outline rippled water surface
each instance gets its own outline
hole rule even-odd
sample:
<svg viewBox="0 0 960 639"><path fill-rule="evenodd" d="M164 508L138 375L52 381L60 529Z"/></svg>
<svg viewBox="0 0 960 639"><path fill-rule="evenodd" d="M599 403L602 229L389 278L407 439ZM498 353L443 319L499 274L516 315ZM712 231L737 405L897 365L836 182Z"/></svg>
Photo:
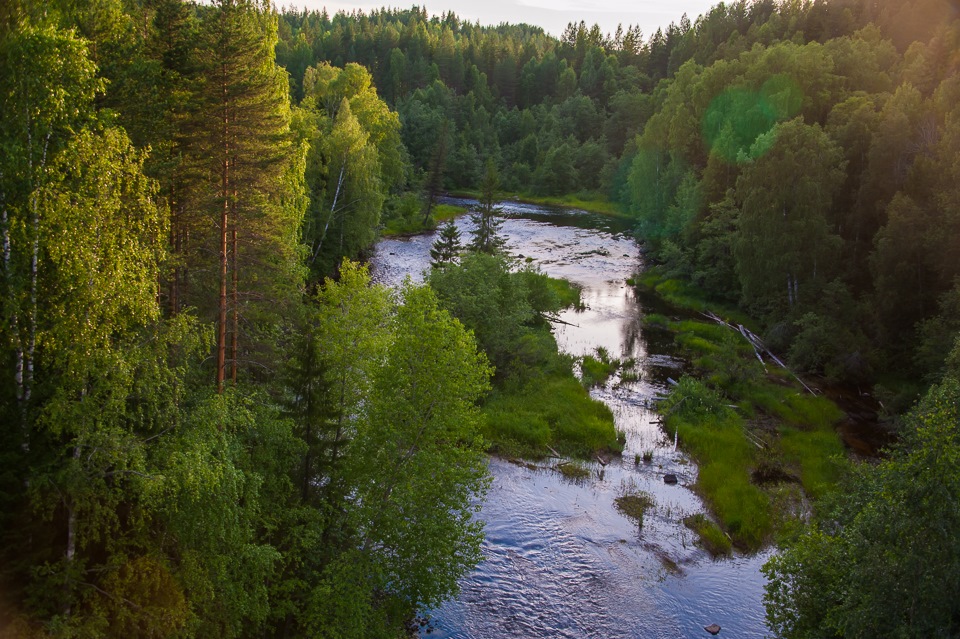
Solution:
<svg viewBox="0 0 960 639"><path fill-rule="evenodd" d="M625 281L642 267L638 246L617 221L586 213L505 202L503 231L510 254L532 260L543 272L580 284L586 310L565 312L555 331L561 349L577 356L592 352L600 345L620 359L636 358L640 380L624 383L617 379L592 393L612 408L618 428L628 436L624 455L605 466L593 462L589 480L569 481L553 468L557 460L522 463L492 458L489 465L494 481L480 514L486 525L485 561L463 581L461 597L431 612L432 626L426 636L464 639L553 638L709 637L703 627L716 622L722 627L720 637L765 637L762 603L763 576L758 571L770 552L715 561L694 545L694 535L679 522L684 516L705 510L699 498L687 487L696 480L696 466L675 448L672 434L663 432L650 406L655 397L666 392L667 378L680 376L683 363L673 356L670 336L642 330L643 305ZM380 241L371 261L375 280L396 286L406 275L419 280L428 264L433 235ZM657 504L646 514L642 530L615 509L614 500L626 491L638 489L651 493ZM653 462L634 464L635 456L653 450ZM662 482L665 472L678 475L680 483L671 487ZM457 221L466 241L470 229L469 219Z"/></svg>

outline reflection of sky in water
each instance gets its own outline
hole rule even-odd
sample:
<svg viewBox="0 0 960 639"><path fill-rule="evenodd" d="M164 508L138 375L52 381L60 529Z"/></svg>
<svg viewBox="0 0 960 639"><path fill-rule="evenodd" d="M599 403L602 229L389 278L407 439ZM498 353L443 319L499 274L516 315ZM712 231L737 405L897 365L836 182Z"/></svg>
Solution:
<svg viewBox="0 0 960 639"><path fill-rule="evenodd" d="M549 468L554 461L540 461L535 469L492 458L489 464L495 481L480 516L486 523L485 561L463 583L461 596L433 613L436 629L428 636L466 638L543 637L701 637L707 624L718 623L727 637L762 637L765 633L761 601L763 581L758 569L769 554L716 561L694 546L694 535L679 523L684 516L704 510L699 498L686 487L696 480L696 467L673 447L673 436L663 432L649 404L653 398L666 392L666 377L679 377L682 363L671 355L672 338L657 331L641 331L642 307L626 280L640 268L639 248L615 221L604 217L506 203L503 231L510 254L529 259L545 273L580 284L585 311L564 311L554 331L562 350L577 355L591 353L601 345L617 358L636 358L641 380L622 384L616 379L591 394L611 406L618 428L628 436L624 456L604 467L591 463L592 477L575 484ZM428 264L432 236L382 240L372 259L374 280L396 286L407 274L419 281ZM657 505L646 515L642 531L615 509L614 500L625 488L644 490L653 496ZM634 465L634 455L653 450L654 463ZM666 486L661 479L669 471L681 478L678 486ZM457 220L465 242L469 240L469 219Z"/></svg>

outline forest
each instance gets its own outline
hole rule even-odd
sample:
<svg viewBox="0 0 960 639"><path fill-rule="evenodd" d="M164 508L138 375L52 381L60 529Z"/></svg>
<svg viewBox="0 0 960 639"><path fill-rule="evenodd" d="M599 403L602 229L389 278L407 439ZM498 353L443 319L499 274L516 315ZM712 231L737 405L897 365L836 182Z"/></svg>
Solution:
<svg viewBox="0 0 960 639"><path fill-rule="evenodd" d="M617 449L611 416L594 406L549 337L547 316L571 302L562 286L529 269L512 272L496 241L495 198L572 197L630 220L654 273L753 317L765 342L798 372L873 396L898 442L879 462L855 465L836 493L818 501L812 523L779 540L782 551L766 566L769 628L783 637L958 636L960 620L960 7L946 0L736 0L646 34L627 24L610 34L575 20L558 39L531 25L482 26L418 7L337 14L275 7L267 0L9 0L0 11L0 634L13 637L407 637L418 613L456 594L458 580L479 562L483 531L473 516L487 488L486 452L540 391L560 396L590 428L565 441L571 454ZM372 283L362 260L386 228L433 229L439 193L476 195L491 236L476 236L467 254L440 251L427 283L393 291ZM528 446L564 445L545 435ZM547 412L523 418L556 423Z"/></svg>

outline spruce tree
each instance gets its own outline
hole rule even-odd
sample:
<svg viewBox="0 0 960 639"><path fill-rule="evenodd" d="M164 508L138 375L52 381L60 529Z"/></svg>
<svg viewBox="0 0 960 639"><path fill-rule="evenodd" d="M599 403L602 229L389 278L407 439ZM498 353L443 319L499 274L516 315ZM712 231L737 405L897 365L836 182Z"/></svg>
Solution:
<svg viewBox="0 0 960 639"><path fill-rule="evenodd" d="M474 251L490 254L495 254L501 252L505 244L505 240L499 233L503 222L497 216L501 211L496 196L499 185L499 177L495 166L492 160L488 160L482 188L478 209L472 213L472 218L476 226L471 232L472 238L469 248Z"/></svg>
<svg viewBox="0 0 960 639"><path fill-rule="evenodd" d="M431 265L435 268L439 268L456 262L463 248L461 241L461 235L453 220L448 220L440 229L438 238L434 243L430 251L431 259Z"/></svg>

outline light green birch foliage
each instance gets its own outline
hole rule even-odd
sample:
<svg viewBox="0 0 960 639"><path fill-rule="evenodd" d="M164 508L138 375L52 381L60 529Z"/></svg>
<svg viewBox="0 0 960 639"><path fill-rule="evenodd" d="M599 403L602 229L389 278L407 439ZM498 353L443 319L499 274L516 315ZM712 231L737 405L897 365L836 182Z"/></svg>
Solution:
<svg viewBox="0 0 960 639"><path fill-rule="evenodd" d="M369 421L357 437L357 456L351 470L356 477L358 515L364 550L378 549L389 588L416 608L435 606L456 591L456 580L480 560L481 525L472 519L473 506L484 492L486 469L480 432L481 414L475 402L489 389L490 368L472 336L460 323L439 307L435 293L429 288L407 284L402 293L403 301L393 320L393 339L384 364L377 372L370 398Z"/></svg>

